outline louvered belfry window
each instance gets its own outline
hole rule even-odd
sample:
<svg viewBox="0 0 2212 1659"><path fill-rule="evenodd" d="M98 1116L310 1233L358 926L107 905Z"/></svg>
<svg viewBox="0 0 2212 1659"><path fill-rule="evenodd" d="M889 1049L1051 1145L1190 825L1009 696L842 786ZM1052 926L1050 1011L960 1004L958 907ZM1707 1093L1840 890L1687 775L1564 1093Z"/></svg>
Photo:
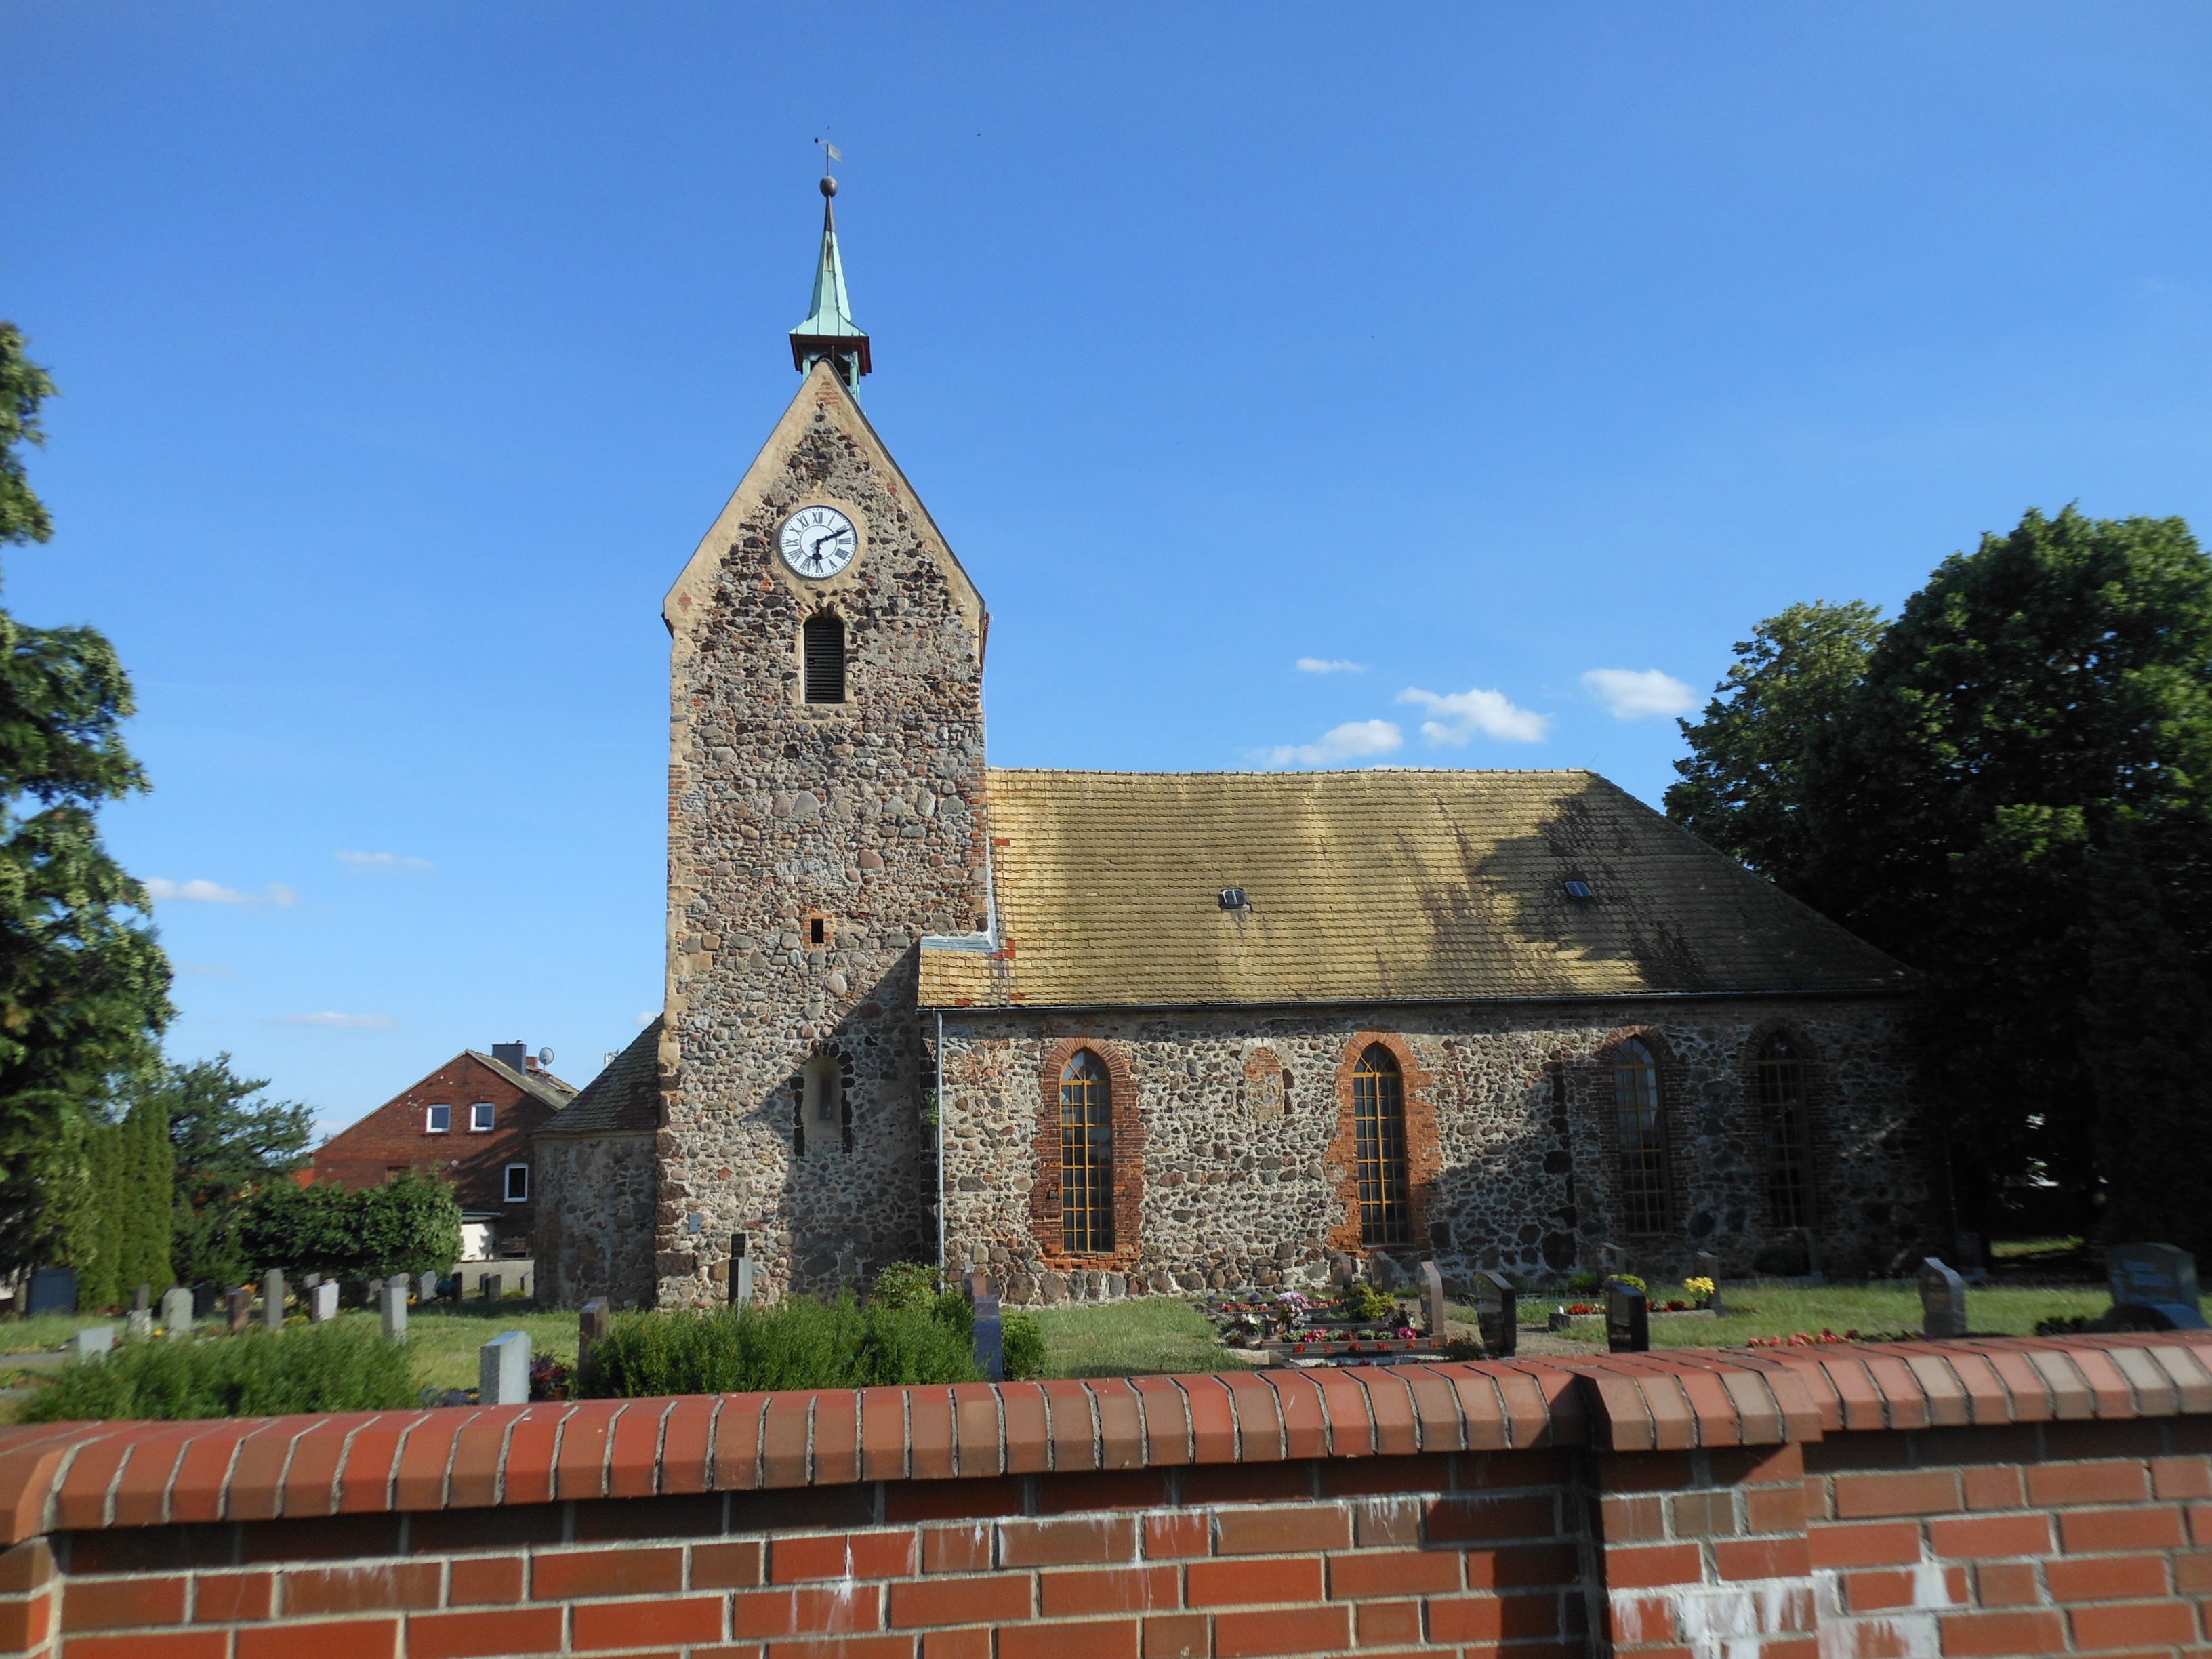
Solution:
<svg viewBox="0 0 2212 1659"><path fill-rule="evenodd" d="M1412 1241L1402 1078L1395 1060L1383 1046L1376 1043L1364 1051L1353 1074L1356 1168L1363 1246L1389 1246Z"/></svg>
<svg viewBox="0 0 2212 1659"><path fill-rule="evenodd" d="M1777 1032L1762 1044L1757 1060L1757 1086L1764 1134L1771 1223L1777 1229L1804 1228L1812 1223L1812 1179L1804 1065L1786 1035Z"/></svg>
<svg viewBox="0 0 2212 1659"><path fill-rule="evenodd" d="M1114 1249L1112 1084L1105 1065L1096 1054L1085 1048L1073 1056L1064 1067L1060 1082L1061 1161L1060 1189L1064 1248L1071 1253L1097 1254Z"/></svg>
<svg viewBox="0 0 2212 1659"><path fill-rule="evenodd" d="M809 703L836 704L846 701L846 629L842 620L832 615L822 614L807 618L803 626L805 701Z"/></svg>
<svg viewBox="0 0 2212 1659"><path fill-rule="evenodd" d="M1614 1065L1624 1227L1631 1234L1664 1231L1667 1219L1666 1152L1656 1063L1650 1050L1639 1042L1629 1038L1617 1050Z"/></svg>

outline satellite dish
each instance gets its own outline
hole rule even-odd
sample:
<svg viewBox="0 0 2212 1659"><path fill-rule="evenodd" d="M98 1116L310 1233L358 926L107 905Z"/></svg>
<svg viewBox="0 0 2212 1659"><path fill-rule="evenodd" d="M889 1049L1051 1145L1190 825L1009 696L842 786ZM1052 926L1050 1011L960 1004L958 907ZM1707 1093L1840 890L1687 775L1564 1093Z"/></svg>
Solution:
<svg viewBox="0 0 2212 1659"><path fill-rule="evenodd" d="M538 1062L542 1066L550 1066L555 1058L554 1052L550 1047L542 1047L538 1054Z"/></svg>

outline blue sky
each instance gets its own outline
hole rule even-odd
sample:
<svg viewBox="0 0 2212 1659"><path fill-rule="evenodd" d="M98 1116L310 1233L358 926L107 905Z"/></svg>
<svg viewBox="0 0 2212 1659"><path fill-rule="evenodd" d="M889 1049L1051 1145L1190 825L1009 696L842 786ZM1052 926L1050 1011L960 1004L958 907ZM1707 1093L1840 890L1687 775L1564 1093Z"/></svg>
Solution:
<svg viewBox="0 0 2212 1659"><path fill-rule="evenodd" d="M2212 518L2212 11L2198 4L1022 7L138 4L21 0L0 11L0 302L64 386L33 474L60 532L5 560L6 603L33 623L92 622L117 640L140 690L132 738L157 787L106 817L119 856L163 888L158 921L179 969L173 1055L229 1052L335 1127L464 1048L520 1037L581 1082L660 997L667 656L659 599L794 390L784 333L804 313L818 221L817 133L847 151L839 207L855 310L876 342L866 406L992 605L988 738L995 763L1165 769L1338 763L1596 768L1656 803L1682 744L1665 708L1712 684L1754 620L1802 599L1901 600L1942 557L2036 506Z"/></svg>

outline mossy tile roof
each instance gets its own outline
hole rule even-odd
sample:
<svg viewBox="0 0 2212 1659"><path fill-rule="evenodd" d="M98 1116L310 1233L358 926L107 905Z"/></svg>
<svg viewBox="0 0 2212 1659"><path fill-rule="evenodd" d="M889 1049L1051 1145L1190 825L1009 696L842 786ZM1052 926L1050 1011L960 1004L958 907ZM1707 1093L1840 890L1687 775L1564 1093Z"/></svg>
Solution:
<svg viewBox="0 0 2212 1659"><path fill-rule="evenodd" d="M1904 988L1900 964L1680 830L1619 787L1589 771L1376 770L1291 774L1139 774L1000 769L989 773L991 854L1000 947L988 953L925 940L919 993L922 1006L1072 1006L1574 998L1661 994L1882 993ZM1249 908L1222 908L1220 892L1243 889ZM1567 881L1587 882L1590 898L1571 897Z"/></svg>

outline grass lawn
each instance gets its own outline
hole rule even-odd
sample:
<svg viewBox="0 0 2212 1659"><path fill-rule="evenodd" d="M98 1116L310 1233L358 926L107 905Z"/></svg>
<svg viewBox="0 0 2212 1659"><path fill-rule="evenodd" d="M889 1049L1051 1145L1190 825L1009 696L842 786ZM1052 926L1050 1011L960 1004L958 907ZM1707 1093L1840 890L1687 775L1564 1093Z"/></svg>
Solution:
<svg viewBox="0 0 2212 1659"><path fill-rule="evenodd" d="M1097 1306L1018 1309L1035 1318L1043 1328L1050 1352L1052 1376L1061 1377L1104 1376L1244 1369L1250 1364L1238 1351L1222 1348L1215 1340L1215 1328L1193 1304L1172 1297L1155 1296Z"/></svg>
<svg viewBox="0 0 2212 1659"><path fill-rule="evenodd" d="M1816 1335L1826 1328L1840 1334L1855 1328L1869 1336L1921 1330L1922 1313L1917 1286L1904 1283L1805 1287L1722 1282L1726 1318L1651 1318L1653 1347L1706 1347L1741 1346L1754 1336L1786 1336L1800 1331ZM1985 1288L1968 1285L1967 1309L1971 1328L1978 1333L2032 1334L2038 1322L2052 1317L2101 1315L2112 1305L2108 1291L2101 1285ZM1601 1349L1605 1340L1602 1320L1577 1321L1559 1334ZM1523 1297L1519 1304L1524 1325L1562 1302L1600 1300L1595 1295L1539 1299ZM1652 1285L1652 1300L1689 1299L1679 1285ZM1473 1310L1454 1309L1452 1316L1473 1320Z"/></svg>
<svg viewBox="0 0 2212 1659"><path fill-rule="evenodd" d="M531 1334L533 1357L548 1354L573 1367L576 1356L580 1322L574 1311L538 1313L520 1299L493 1305L475 1299L457 1306L445 1304L410 1310L409 1341L420 1383L444 1389L475 1388L479 1379L478 1351L483 1343L507 1330L526 1330ZM122 1316L42 1315L32 1320L0 1320L0 1356L47 1351L63 1346L77 1329L103 1324L117 1326L119 1338L125 1321ZM356 1309L340 1315L343 1321L375 1322L377 1315ZM12 1369L0 1358L0 1375Z"/></svg>

